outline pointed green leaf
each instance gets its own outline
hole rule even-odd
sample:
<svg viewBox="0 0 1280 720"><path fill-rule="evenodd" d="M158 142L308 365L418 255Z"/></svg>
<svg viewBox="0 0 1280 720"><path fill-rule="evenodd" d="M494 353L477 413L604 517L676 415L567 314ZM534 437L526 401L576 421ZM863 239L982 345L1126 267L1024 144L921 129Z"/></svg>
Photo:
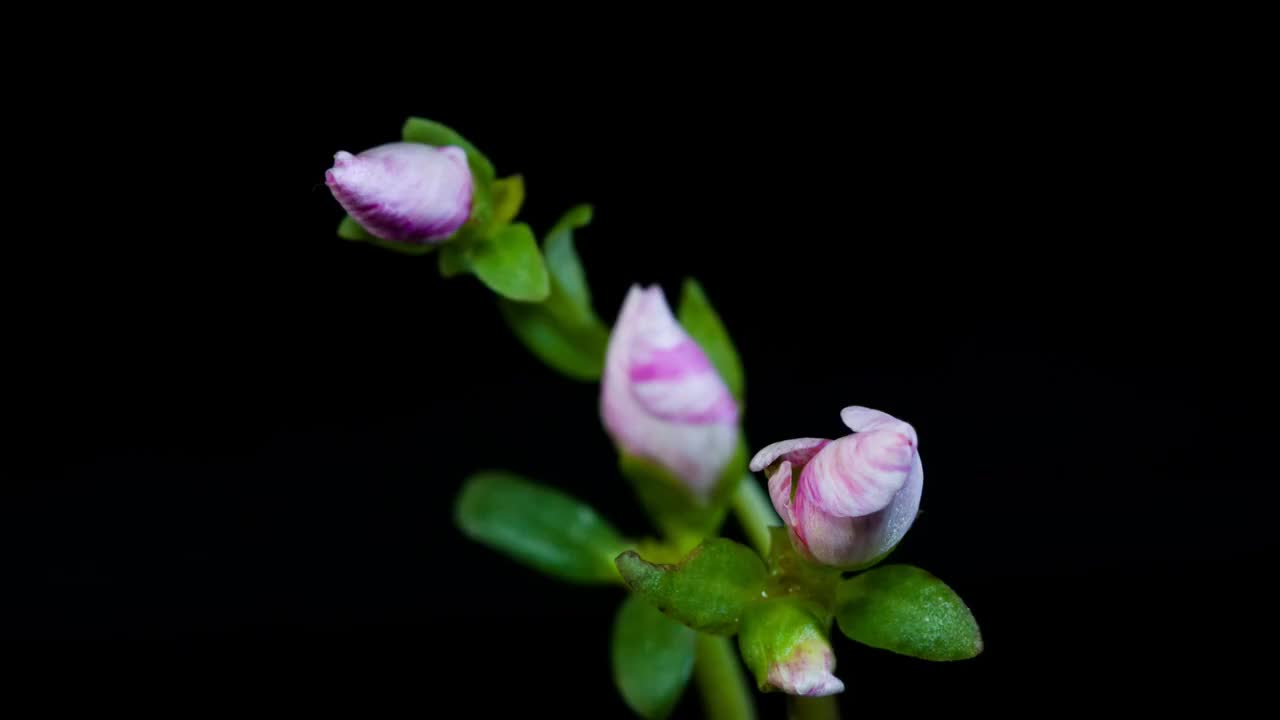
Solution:
<svg viewBox="0 0 1280 720"><path fill-rule="evenodd" d="M440 275L447 278L456 276L470 271L469 259L467 253L467 248L464 243L452 242L446 244L441 251L438 262Z"/></svg>
<svg viewBox="0 0 1280 720"><path fill-rule="evenodd" d="M635 595L629 595L620 608L614 623L611 650L614 681L628 706L639 715L650 720L660 720L668 716L681 696L692 675L694 665L696 632L665 616L649 603Z"/></svg>
<svg viewBox="0 0 1280 720"><path fill-rule="evenodd" d="M744 375L740 359L719 316L711 305L699 283L691 277L684 282L678 313L679 322L706 354L736 399L741 403L744 395Z"/></svg>
<svg viewBox="0 0 1280 720"><path fill-rule="evenodd" d="M589 224L592 214L591 205L579 205L567 212L546 237L543 247L551 291L545 301L537 305L502 302L503 315L516 336L547 365L572 378L585 381L597 381L602 373L609 332L591 307L589 291L584 272L573 245L572 230Z"/></svg>
<svg viewBox="0 0 1280 720"><path fill-rule="evenodd" d="M490 471L475 474L466 481L455 505L455 520L460 529L469 537L534 568L569 581L581 583L605 583L617 581L618 577L612 559L627 544L614 529L590 507L560 492L506 472Z"/></svg>
<svg viewBox="0 0 1280 720"><path fill-rule="evenodd" d="M337 234L340 238L351 241L371 242L380 240L367 231L356 221L348 215L343 218L338 228Z"/></svg>
<svg viewBox="0 0 1280 720"><path fill-rule="evenodd" d="M634 551L627 551L617 557L617 567L628 587L674 619L702 632L724 635L733 634L750 604L763 598L767 572L759 556L747 547L723 538L705 540L677 565L655 565L644 560Z"/></svg>
<svg viewBox="0 0 1280 720"><path fill-rule="evenodd" d="M559 293L567 301L565 310L573 314L563 319L587 321L596 317L591 308L591 298L584 271L575 249L573 241L573 230L587 225L591 222L593 210L591 205L578 205L566 212L545 238L543 247L549 271Z"/></svg>
<svg viewBox="0 0 1280 720"><path fill-rule="evenodd" d="M600 324L575 326L564 323L546 310L547 303L535 304L503 300L500 304L502 314L515 335L540 359L550 367L571 378L583 381L595 381L601 378L609 332Z"/></svg>
<svg viewBox="0 0 1280 720"><path fill-rule="evenodd" d="M947 585L922 569L906 565L889 565L865 572L841 583L837 593L837 618L841 629L848 637L871 646L924 659L942 661L972 658L982 651L983 643L977 623L968 607Z"/></svg>
<svg viewBox="0 0 1280 720"><path fill-rule="evenodd" d="M511 223L519 213L525 197L525 190L522 175L514 175L509 177L496 180L492 185L491 196L492 210L488 225L492 228L497 228Z"/></svg>
<svg viewBox="0 0 1280 720"><path fill-rule="evenodd" d="M409 117L402 129L402 141L420 143L436 146L457 146L462 148L467 155L468 163L478 180L487 187L494 181L496 174L493 164L475 146L449 127L437 122L417 117Z"/></svg>
<svg viewBox="0 0 1280 720"><path fill-rule="evenodd" d="M503 227L492 236L478 240L469 249L470 266L475 275L496 293L509 299L528 302L538 302L545 299L550 291L548 274L542 257L531 229L524 222Z"/></svg>
<svg viewBox="0 0 1280 720"><path fill-rule="evenodd" d="M493 222L494 202L493 195L488 185L477 184L473 191L471 212L466 224L460 232L467 232L481 236L489 234L488 230L496 226Z"/></svg>

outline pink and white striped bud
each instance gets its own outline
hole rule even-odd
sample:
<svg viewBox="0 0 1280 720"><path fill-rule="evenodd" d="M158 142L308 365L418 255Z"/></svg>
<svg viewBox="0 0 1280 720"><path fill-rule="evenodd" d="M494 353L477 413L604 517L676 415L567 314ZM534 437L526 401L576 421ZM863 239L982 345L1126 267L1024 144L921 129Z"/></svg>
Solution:
<svg viewBox="0 0 1280 720"><path fill-rule="evenodd" d="M806 438L775 443L759 451L750 463L752 472L767 470L770 494L776 509L786 524L795 550L820 563L843 568L859 567L888 553L908 531L918 512L923 483L923 468L918 452L918 440L913 426L881 412L857 406L843 409L842 420L856 433L834 440ZM793 496L792 482L799 476Z"/></svg>
<svg viewBox="0 0 1280 720"><path fill-rule="evenodd" d="M622 451L657 464L682 482L701 501L709 500L721 475L733 455L738 437L738 407L731 393L703 351L675 320L660 288L631 287L609 340L601 389L601 409L604 425Z"/></svg>
<svg viewBox="0 0 1280 720"><path fill-rule="evenodd" d="M339 203L366 231L383 240L419 244L434 244L448 239L468 220L471 210L473 191L473 179L464 151L458 147L434 147L426 144L398 142L379 146L355 155L340 151L334 156L334 167L326 172L326 183Z"/></svg>

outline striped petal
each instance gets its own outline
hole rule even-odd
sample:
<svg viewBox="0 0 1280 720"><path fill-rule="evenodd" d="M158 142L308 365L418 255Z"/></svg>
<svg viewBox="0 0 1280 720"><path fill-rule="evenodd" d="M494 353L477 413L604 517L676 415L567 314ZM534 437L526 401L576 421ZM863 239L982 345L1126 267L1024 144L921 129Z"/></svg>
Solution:
<svg viewBox="0 0 1280 720"><path fill-rule="evenodd" d="M777 513L788 527L792 526L795 522L791 498L791 487L793 479L792 467L789 461L783 460L769 470L768 488L771 500Z"/></svg>
<svg viewBox="0 0 1280 720"><path fill-rule="evenodd" d="M909 424L881 411L859 406L848 406L841 411L841 417L846 426L855 432L867 432L877 430L893 430L908 436L914 446L918 442L916 433L913 427Z"/></svg>
<svg viewBox="0 0 1280 720"><path fill-rule="evenodd" d="M617 444L630 453L656 462L680 479L699 497L707 500L737 444L738 405L704 353L675 320L659 287L644 289L635 286L629 292L610 339L601 391L601 407L603 422Z"/></svg>
<svg viewBox="0 0 1280 720"><path fill-rule="evenodd" d="M873 430L838 439L825 446L805 467L800 482L813 501L826 512L843 517L858 517L868 515L886 507L907 481L915 451L911 438L893 430Z"/></svg>
<svg viewBox="0 0 1280 720"><path fill-rule="evenodd" d="M799 438L771 444L760 450L750 461L750 472L760 472L780 458L788 461L797 467L802 468L830 440L817 438Z"/></svg>
<svg viewBox="0 0 1280 720"><path fill-rule="evenodd" d="M354 155L342 151L335 155L333 168L326 172L326 183L337 201L368 232L384 240L408 243L437 243L449 238L467 221L471 211L473 182L464 150L457 147L434 147L417 143L390 143Z"/></svg>
<svg viewBox="0 0 1280 720"><path fill-rule="evenodd" d="M910 425L879 411L855 406L844 409L842 418L856 433L833 441L805 438L775 443L761 450L751 462L752 471L768 470L771 500L787 526L795 549L818 563L845 568L857 568L877 560L893 549L910 529L918 513L923 487L923 465L917 450L917 435ZM793 495L792 483L798 483Z"/></svg>
<svg viewBox="0 0 1280 720"><path fill-rule="evenodd" d="M917 456L906 483L886 507L877 512L859 517L840 517L826 512L810 498L803 484L799 489L788 517L783 518L792 529L792 536L798 549L812 559L822 564L853 569L887 554L902 540L917 516L923 487L923 467Z"/></svg>

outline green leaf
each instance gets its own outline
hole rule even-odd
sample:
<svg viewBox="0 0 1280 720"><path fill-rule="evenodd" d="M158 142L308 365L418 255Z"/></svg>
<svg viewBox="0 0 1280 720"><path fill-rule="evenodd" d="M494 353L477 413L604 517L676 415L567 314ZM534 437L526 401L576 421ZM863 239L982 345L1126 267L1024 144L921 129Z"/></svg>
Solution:
<svg viewBox="0 0 1280 720"><path fill-rule="evenodd" d="M602 373L610 331L598 318L591 307L590 296L583 269L573 246L572 231L589 223L592 215L591 205L578 205L564 215L544 240L543 249L550 282L550 292L545 301L537 305L524 303L502 302L502 313L515 335L543 362L567 376L584 381L597 381Z"/></svg>
<svg viewBox="0 0 1280 720"><path fill-rule="evenodd" d="M509 299L528 302L536 302L544 300L550 292L547 270L531 229L524 222L503 227L491 236L477 241L469 249L470 266L475 275L494 292Z"/></svg>
<svg viewBox="0 0 1280 720"><path fill-rule="evenodd" d="M455 131L440 123L422 118L410 117L402 127L402 139L406 142L413 142L436 146L457 146L462 148L467 155L468 163L478 180L487 187L494 181L496 174L493 164L472 144Z"/></svg>
<svg viewBox="0 0 1280 720"><path fill-rule="evenodd" d="M837 592L837 617L841 630L849 637L870 646L929 660L945 661L972 658L982 651L983 643L977 623L967 606L947 585L924 570L908 565L890 565L868 571L843 582Z"/></svg>
<svg viewBox="0 0 1280 720"><path fill-rule="evenodd" d="M629 595L620 608L614 623L611 650L614 681L628 706L639 715L650 720L660 720L668 716L678 701L691 677L694 668L696 632L666 617L647 602L635 595Z"/></svg>
<svg viewBox="0 0 1280 720"><path fill-rule="evenodd" d="M627 544L614 529L590 507L560 492L506 472L490 471L475 474L466 481L455 505L455 520L460 529L470 538L544 572L572 582L585 583L617 582L618 577L612 559Z"/></svg>
<svg viewBox="0 0 1280 720"><path fill-rule="evenodd" d="M514 175L509 177L496 180L492 185L491 194L492 211L488 223L490 228L497 228L511 223L519 213L525 197L525 190L522 175Z"/></svg>
<svg viewBox="0 0 1280 720"><path fill-rule="evenodd" d="M591 306L591 298L584 271L573 244L573 230L584 227L592 221L593 207L585 204L576 206L565 213L545 238L543 246L549 271L559 293L567 302L573 317L566 317L565 320L579 319L585 322L596 318Z"/></svg>
<svg viewBox="0 0 1280 720"><path fill-rule="evenodd" d="M530 351L550 367L571 378L583 381L596 381L601 377L608 340L608 331L601 325L574 326L561 321L547 310L546 304L523 303L504 300L499 304L503 316L513 332Z"/></svg>
<svg viewBox="0 0 1280 720"><path fill-rule="evenodd" d="M337 230L337 234L340 238L351 241L371 242L380 240L364 229L357 221L348 215L343 218Z"/></svg>
<svg viewBox="0 0 1280 720"><path fill-rule="evenodd" d="M383 248L411 255L424 255L435 249L435 245L425 244L403 243L383 240L371 234L350 216L345 216L337 230L337 234L341 239L358 242L363 242Z"/></svg>
<svg viewBox="0 0 1280 720"><path fill-rule="evenodd" d="M486 184L477 183L473 190L471 212L467 222L459 232L472 234L480 236L487 236L495 225L492 221L494 209L494 199L490 187Z"/></svg>
<svg viewBox="0 0 1280 720"><path fill-rule="evenodd" d="M767 574L764 564L755 552L733 541L721 538L705 540L677 565L655 565L644 560L634 551L627 551L617 557L617 567L628 587L674 619L702 632L724 635L734 634L749 605L760 600L763 596Z"/></svg>
<svg viewBox="0 0 1280 720"><path fill-rule="evenodd" d="M439 271L442 276L447 278L456 276L470 271L470 264L466 244L459 242L449 242L443 247L439 256Z"/></svg>
<svg viewBox="0 0 1280 720"><path fill-rule="evenodd" d="M740 359L719 316L711 305L699 283L692 278L687 278L684 284L678 312L679 322L706 354L736 399L741 403L744 396L744 375Z"/></svg>

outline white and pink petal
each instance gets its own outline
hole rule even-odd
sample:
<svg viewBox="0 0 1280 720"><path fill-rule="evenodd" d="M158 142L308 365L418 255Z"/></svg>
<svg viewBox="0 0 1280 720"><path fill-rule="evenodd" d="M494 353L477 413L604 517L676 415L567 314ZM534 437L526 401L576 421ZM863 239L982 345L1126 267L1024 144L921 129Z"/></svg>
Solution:
<svg viewBox="0 0 1280 720"><path fill-rule="evenodd" d="M384 240L408 243L436 243L450 238L469 218L473 196L473 180L463 149L456 147L434 147L417 143L391 143L366 150L358 155L342 152L336 153L333 167L326 172L326 182L335 198L352 217L370 233Z"/></svg>
<svg viewBox="0 0 1280 720"><path fill-rule="evenodd" d="M676 321L660 289L631 287L611 336L607 351L601 396L603 422L617 444L630 453L656 462L677 476L701 499L709 497L736 448L738 408L729 390L703 352Z"/></svg>
<svg viewBox="0 0 1280 720"><path fill-rule="evenodd" d="M823 637L815 636L811 639L797 644L786 659L770 665L767 678L772 687L792 695L814 697L837 694L845 689L843 682L831 674L836 661L831 646Z"/></svg>
<svg viewBox="0 0 1280 720"><path fill-rule="evenodd" d="M801 488L808 492L811 499L826 512L843 517L859 517L873 513L887 506L907 479L915 449L906 436L890 431L875 431L840 438L823 447L806 465L801 475Z"/></svg>
<svg viewBox="0 0 1280 720"><path fill-rule="evenodd" d="M826 439L816 438L799 438L770 444L757 452L750 462L749 469L753 472L760 472L781 458L789 462L798 469L803 467L825 445L830 441Z"/></svg>

